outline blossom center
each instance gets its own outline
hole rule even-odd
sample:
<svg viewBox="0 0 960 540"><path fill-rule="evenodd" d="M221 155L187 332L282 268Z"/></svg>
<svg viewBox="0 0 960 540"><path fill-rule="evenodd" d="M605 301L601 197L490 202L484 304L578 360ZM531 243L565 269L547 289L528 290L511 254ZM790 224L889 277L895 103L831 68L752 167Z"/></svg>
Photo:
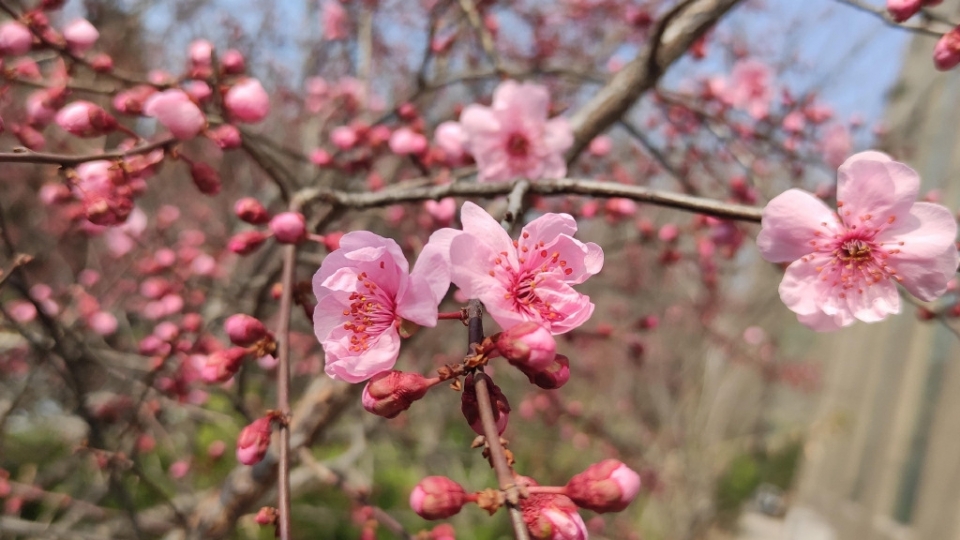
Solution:
<svg viewBox="0 0 960 540"><path fill-rule="evenodd" d="M536 241L527 245L525 241L529 240L530 234L524 231L520 240L513 242L518 257L519 269L512 267L508 261L508 252L502 252L493 260L495 268L488 273L496 277L498 268L501 272L499 278L505 289L504 300L512 302L514 310L536 319L548 322L562 321L565 317L548 301L544 301L537 293L537 289L543 282L547 274L558 272L563 276L570 276L573 271L557 251L551 252L546 249L544 241Z"/></svg>
<svg viewBox="0 0 960 540"><path fill-rule="evenodd" d="M525 157L529 155L530 145L528 138L521 133L517 132L513 132L508 136L506 144L506 152L512 157Z"/></svg>
<svg viewBox="0 0 960 540"><path fill-rule="evenodd" d="M343 326L344 330L351 332L349 339L349 350L354 353L361 353L367 351L374 340L392 325L398 324L400 318L396 315L394 301L380 289L377 284L369 280L365 271L357 275L357 279L361 282L357 292L353 292L349 297L350 302L349 309L344 309L343 314L347 319Z"/></svg>

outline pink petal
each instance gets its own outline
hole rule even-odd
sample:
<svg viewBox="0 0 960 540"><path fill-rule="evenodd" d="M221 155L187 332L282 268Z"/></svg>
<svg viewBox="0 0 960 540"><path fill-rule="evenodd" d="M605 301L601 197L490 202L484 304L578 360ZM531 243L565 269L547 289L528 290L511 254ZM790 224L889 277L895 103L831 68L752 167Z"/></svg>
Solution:
<svg viewBox="0 0 960 540"><path fill-rule="evenodd" d="M500 84L494 93L493 109L512 111L522 118L528 117L532 118L543 119L547 117L549 105L549 93L545 87L534 83L525 83L519 84L511 79Z"/></svg>
<svg viewBox="0 0 960 540"><path fill-rule="evenodd" d="M845 292L847 309L856 318L865 322L877 322L884 319L889 315L899 313L900 309L900 298L896 287L892 280L883 280L864 287L860 290L849 290Z"/></svg>
<svg viewBox="0 0 960 540"><path fill-rule="evenodd" d="M829 316L822 312L817 312L810 315L797 315L798 321L814 331L823 332L829 332L838 330L842 327L835 320L833 316Z"/></svg>
<svg viewBox="0 0 960 540"><path fill-rule="evenodd" d="M529 234L531 239L526 242L550 241L561 235L573 236L578 230L577 224L574 218L568 214L562 213L548 213L535 219L523 227L521 234Z"/></svg>
<svg viewBox="0 0 960 540"><path fill-rule="evenodd" d="M548 327L551 333L555 335L565 333L580 326L590 318L595 308L594 304L590 300L589 296L581 294L562 281L558 276L544 273L537 283L536 294L543 301L550 304L553 309L563 315L563 319L555 321L547 321L535 320Z"/></svg>
<svg viewBox="0 0 960 540"><path fill-rule="evenodd" d="M450 246L453 239L463 233L455 229L445 228L436 231L432 234L418 257L410 276L413 278L418 277L423 279L428 283L437 304L441 301L446 294L450 284Z"/></svg>
<svg viewBox="0 0 960 540"><path fill-rule="evenodd" d="M820 305L831 293L823 287L818 267L829 263L830 259L826 257L811 259L797 259L787 268L778 289L781 299L788 308L799 315L811 315L821 310Z"/></svg>
<svg viewBox="0 0 960 540"><path fill-rule="evenodd" d="M475 238L477 242L486 246L495 254L506 252L509 263L515 268L519 266L516 254L516 250L510 237L503 229L498 222L491 217L486 211L474 203L467 201L462 205L460 218L464 232ZM461 265L464 264L451 254L452 260ZM487 265L492 264L492 259L488 259Z"/></svg>
<svg viewBox="0 0 960 540"><path fill-rule="evenodd" d="M554 242L546 244L543 249L548 253L547 257L552 257L555 252L559 255L559 260L566 262L561 275L558 269L552 271L559 274L564 282L571 284L577 284L582 283L591 276L597 274L601 269L604 261L602 248L593 243L585 244L569 236L564 235L557 237ZM535 268L541 264L539 257L532 257L525 266L525 268Z"/></svg>
<svg viewBox="0 0 960 540"><path fill-rule="evenodd" d="M888 246L901 251L889 258L890 265L902 279L901 283L911 294L925 301L932 301L946 292L947 284L954 276L960 263L960 256L954 244L957 232L957 224L951 212L943 206L918 201L911 209L909 216L905 216L877 238ZM899 241L904 243L898 246Z"/></svg>
<svg viewBox="0 0 960 540"><path fill-rule="evenodd" d="M400 345L399 336L395 330L380 335L369 349L360 356L349 352L349 331L342 331L343 335L333 341L325 342L324 347L326 352L324 369L328 376L351 383L359 383L379 373L393 368L399 355Z"/></svg>
<svg viewBox="0 0 960 540"><path fill-rule="evenodd" d="M472 235L463 234L453 238L450 248L450 259L457 262L451 268L451 281L469 298L477 298L482 300L486 303L488 299L496 303L497 298L500 297L500 303L504 303L503 299L506 289L496 276L491 276L490 273L494 267L493 261L498 255L489 245L479 242ZM488 305L488 310L493 308Z"/></svg>
<svg viewBox="0 0 960 540"><path fill-rule="evenodd" d="M567 119L563 117L557 117L546 122L544 133L544 145L549 152L557 154L561 154L571 147L574 141L572 129Z"/></svg>
<svg viewBox="0 0 960 540"><path fill-rule="evenodd" d="M816 239L815 232L828 232L821 224L827 223L829 227L834 228L838 217L822 201L805 191L797 189L790 189L771 200L763 210L762 221L762 228L757 238L757 246L763 258L770 262L792 262L813 251L810 242Z"/></svg>
<svg viewBox="0 0 960 540"><path fill-rule="evenodd" d="M917 197L920 182L919 175L911 168L901 163L890 160L876 152L871 152L868 156L854 155L841 165L838 171L838 184L837 188L838 212L846 224L851 227L860 223L860 218L869 215L872 219L881 221L893 216L898 218L908 214Z"/></svg>

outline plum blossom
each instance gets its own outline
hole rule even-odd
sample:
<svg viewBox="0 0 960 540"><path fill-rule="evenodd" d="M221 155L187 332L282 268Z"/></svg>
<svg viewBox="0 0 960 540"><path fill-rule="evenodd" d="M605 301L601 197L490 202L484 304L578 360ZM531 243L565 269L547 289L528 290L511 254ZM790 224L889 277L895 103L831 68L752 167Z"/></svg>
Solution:
<svg viewBox="0 0 960 540"><path fill-rule="evenodd" d="M236 118L239 122L256 123L261 121L268 115L270 104L269 96L259 81L253 78L247 78L230 88L224 97L224 105L231 117Z"/></svg>
<svg viewBox="0 0 960 540"><path fill-rule="evenodd" d="M817 331L829 331L850 325L856 320L875 322L901 310L896 283L923 301L931 301L943 294L956 271L960 257L954 244L957 225L950 211L941 205L916 201L920 180L914 170L882 153L870 151L853 155L838 168L837 212L806 191L791 189L771 200L763 211L762 226L757 242L761 255L769 262L789 263L779 289L781 300L798 315L800 322Z"/></svg>
<svg viewBox="0 0 960 540"><path fill-rule="evenodd" d="M572 130L567 120L561 117L548 119L549 95L546 88L538 84L504 81L495 91L491 108L475 104L465 108L460 118L465 150L476 159L478 170L478 180L482 182L507 181L518 178L534 179L563 177L567 172L563 153L574 144Z"/></svg>
<svg viewBox="0 0 960 540"><path fill-rule="evenodd" d="M80 18L74 20L65 27L63 31L63 36L67 44L71 51L77 54L82 54L91 48L96 42L99 37L99 32L90 22L85 19Z"/></svg>
<svg viewBox="0 0 960 540"><path fill-rule="evenodd" d="M434 240L450 235L448 228L434 234L421 253L412 272L408 272L408 263L397 242L366 231L356 231L345 234L340 240L340 249L329 254L313 278L313 289L318 301L314 314L314 330L326 353L325 372L333 378L356 383L393 368L400 350L400 324L403 319L428 327L436 326L439 303L449 286L449 280L445 249L448 244Z"/></svg>
<svg viewBox="0 0 960 540"><path fill-rule="evenodd" d="M770 85L771 71L769 67L757 60L740 60L733 68L729 82L725 86L723 93L723 98L734 106L745 110L753 117L758 120L767 117L773 92Z"/></svg>
<svg viewBox="0 0 960 540"><path fill-rule="evenodd" d="M184 91L177 89L171 89L153 94L147 99L143 106L144 115L154 117L176 137L181 140L187 140L196 136L206 125L206 119L199 108Z"/></svg>
<svg viewBox="0 0 960 540"><path fill-rule="evenodd" d="M588 297L577 292L570 286L582 283L601 269L603 264L603 250L594 243L583 243L572 238L577 229L575 219L567 214L548 213L532 221L523 228L519 239L514 241L488 213L474 203L465 202L461 211L462 233L446 237L450 241L449 256L456 264L451 266L451 280L467 297L480 299L496 322L503 328L510 328L526 321L533 321L543 326L553 334L561 334L574 329L590 318L594 308Z"/></svg>

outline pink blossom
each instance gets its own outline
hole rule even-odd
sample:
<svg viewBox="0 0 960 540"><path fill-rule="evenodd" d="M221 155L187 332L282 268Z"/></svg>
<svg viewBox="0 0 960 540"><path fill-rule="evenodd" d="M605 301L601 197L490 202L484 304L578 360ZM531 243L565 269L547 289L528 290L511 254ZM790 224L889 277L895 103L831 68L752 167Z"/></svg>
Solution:
<svg viewBox="0 0 960 540"><path fill-rule="evenodd" d="M834 124L825 130L820 142L821 151L823 152L826 163L832 167L839 167L845 160L852 150L853 144L850 133L846 126L839 124Z"/></svg>
<svg viewBox="0 0 960 540"><path fill-rule="evenodd" d="M115 130L117 126L116 119L99 106L86 101L75 101L60 109L55 116L56 123L62 128L70 133L79 137L95 137L104 135Z"/></svg>
<svg viewBox="0 0 960 540"><path fill-rule="evenodd" d="M424 208L429 215L437 222L445 225L451 223L456 213L456 200L452 197L446 197L438 201L430 200L424 201Z"/></svg>
<svg viewBox="0 0 960 540"><path fill-rule="evenodd" d="M322 4L321 20L324 38L331 41L338 40L342 40L348 38L348 24L346 11L338 1L334 0L327 0Z"/></svg>
<svg viewBox="0 0 960 540"><path fill-rule="evenodd" d="M80 18L74 20L65 27L63 31L63 36L70 50L76 54L82 54L91 48L96 42L99 37L99 32L88 20Z"/></svg>
<svg viewBox="0 0 960 540"><path fill-rule="evenodd" d="M601 269L603 264L603 250L593 242L585 244L572 237L578 228L571 215L548 213L531 222L523 228L519 240L513 241L495 220L475 203L465 202L460 213L464 231L450 241L450 259L458 264L451 266L451 279L468 297L481 299L488 311L501 327L510 328L524 321L538 322L554 334L562 334L579 326L591 316L594 308L588 297L577 292L570 286L582 283Z"/></svg>
<svg viewBox="0 0 960 540"><path fill-rule="evenodd" d="M259 81L253 78L247 78L231 87L224 97L224 105L230 116L241 122L252 123L260 122L269 114L270 102L269 96Z"/></svg>
<svg viewBox="0 0 960 540"><path fill-rule="evenodd" d="M753 117L758 120L767 116L772 95L772 90L770 85L771 73L770 68L758 60L740 60L734 67L729 82L724 90L724 98L734 106L745 110Z"/></svg>
<svg viewBox="0 0 960 540"><path fill-rule="evenodd" d="M338 126L331 131L330 138L333 144L342 150L348 150L356 145L359 140L358 135L354 129L349 126Z"/></svg>
<svg viewBox="0 0 960 540"><path fill-rule="evenodd" d="M566 486L566 495L579 507L588 509L598 513L617 512L624 510L634 499L637 495L641 486L641 480L639 475L620 461L613 459L607 459L589 467L584 471L574 476Z"/></svg>
<svg viewBox="0 0 960 540"><path fill-rule="evenodd" d="M158 122L168 129L175 137L181 140L187 140L196 136L206 125L206 120L202 112L186 93L178 89L171 89L151 95L143 105L143 111L145 115L156 118Z"/></svg>
<svg viewBox="0 0 960 540"><path fill-rule="evenodd" d="M209 41L204 39L198 39L191 42L189 46L188 53L189 59L192 64L196 66L209 66L212 62L212 55L214 48L213 44Z"/></svg>
<svg viewBox="0 0 960 540"><path fill-rule="evenodd" d="M154 87L147 85L139 85L119 92L114 98L112 102L114 108L121 113L132 115L138 115L142 113L146 101L153 95L157 93Z"/></svg>
<svg viewBox="0 0 960 540"><path fill-rule="evenodd" d="M460 121L465 137L465 147L477 162L479 182L507 181L518 178L534 179L563 177L566 173L566 165L563 154L573 143L572 129L565 118L548 119L549 95L545 87L531 83L518 83L514 81L505 81L496 88L491 108L475 104L467 106L461 115Z"/></svg>
<svg viewBox="0 0 960 540"><path fill-rule="evenodd" d="M308 234L306 227L306 221L304 215L298 212L283 212L273 217L268 224L270 230L278 242L286 244L297 244L305 240Z"/></svg>
<svg viewBox="0 0 960 540"><path fill-rule="evenodd" d="M7 21L0 25L0 55L21 55L30 51L33 41L33 35L28 28L19 22L11 21Z"/></svg>
<svg viewBox="0 0 960 540"><path fill-rule="evenodd" d="M237 446L236 455L239 462L246 465L253 465L261 461L266 454L269 447L272 432L271 421L271 417L262 417L255 420L250 424L243 428L237 438Z"/></svg>
<svg viewBox="0 0 960 540"><path fill-rule="evenodd" d="M613 145L612 139L609 136L601 135L594 138L590 143L587 150L594 156L601 157L608 155L612 149Z"/></svg>
<svg viewBox="0 0 960 540"><path fill-rule="evenodd" d="M896 22L904 22L918 12L922 9L923 1L921 0L887 0L886 5L888 11Z"/></svg>
<svg viewBox="0 0 960 540"><path fill-rule="evenodd" d="M423 326L436 326L437 307L449 284L444 243L436 240L450 235L450 228L435 232L419 257L413 271L408 274L408 263L396 242L365 231L350 232L340 239L340 249L329 254L313 279L313 289L318 301L314 314L314 330L326 353L325 371L331 377L353 383L360 382L393 367L399 354L400 342L399 326L402 318Z"/></svg>
<svg viewBox="0 0 960 540"><path fill-rule="evenodd" d="M779 288L781 298L802 323L817 331L829 331L850 325L856 320L875 322L901 310L897 283L922 300L930 301L943 294L960 261L955 244L957 225L949 210L939 205L916 201L920 179L915 171L883 154L871 151L853 155L838 169L837 212L833 212L821 201L806 191L791 189L771 200L764 210L757 245L763 257L770 262L790 262Z"/></svg>
<svg viewBox="0 0 960 540"><path fill-rule="evenodd" d="M422 134L418 133L407 127L401 127L392 133L389 139L389 146L392 152L399 155L417 154L421 154L427 149L428 143L426 139Z"/></svg>
<svg viewBox="0 0 960 540"><path fill-rule="evenodd" d="M465 152L464 146L466 142L466 135L460 122L448 121L438 125L435 131L434 136L436 144L443 150L449 160L461 159Z"/></svg>
<svg viewBox="0 0 960 540"><path fill-rule="evenodd" d="M239 129L229 124L225 124L208 131L207 135L221 150L230 150L238 148L242 145L242 137Z"/></svg>
<svg viewBox="0 0 960 540"><path fill-rule="evenodd" d="M221 65L225 73L233 75L245 73L244 72L246 68L245 59L242 53L235 49L228 49L223 54L221 58Z"/></svg>
<svg viewBox="0 0 960 540"><path fill-rule="evenodd" d="M945 71L951 69L960 63L960 27L953 29L942 36L934 48L933 57L935 66L938 70Z"/></svg>
<svg viewBox="0 0 960 540"><path fill-rule="evenodd" d="M411 493L409 500L411 508L420 516L429 520L445 519L459 513L463 506L467 501L467 494L460 484L446 477L440 476L429 476L420 481L415 487Z"/></svg>

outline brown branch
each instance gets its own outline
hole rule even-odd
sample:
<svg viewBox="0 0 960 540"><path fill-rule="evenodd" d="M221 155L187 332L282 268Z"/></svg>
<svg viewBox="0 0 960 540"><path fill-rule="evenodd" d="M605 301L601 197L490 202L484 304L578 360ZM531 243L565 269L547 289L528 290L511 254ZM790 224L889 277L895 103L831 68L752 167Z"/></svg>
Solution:
<svg viewBox="0 0 960 540"><path fill-rule="evenodd" d="M126 150L120 150L83 155L71 155L24 151L18 151L7 153L0 153L0 162L14 163L53 164L63 166L72 166L91 161L122 159L126 157L143 154L159 149L167 149L178 142L177 138L170 137L155 142L149 143Z"/></svg>
<svg viewBox="0 0 960 540"><path fill-rule="evenodd" d="M290 431L288 421L290 410L289 400L290 372L290 324L296 255L296 246L292 244L284 247L281 302L280 308L278 366L277 389L277 407L284 420L280 422L278 499L279 513L279 533L281 540L291 540L290 497Z"/></svg>
<svg viewBox="0 0 960 540"><path fill-rule="evenodd" d="M620 120L641 96L655 86L667 68L681 57L697 39L705 33L740 0L684 0L661 18L647 43L635 59L625 66L585 105L570 118L574 133L574 144L566 156L568 163L572 162L586 147L592 139Z"/></svg>
<svg viewBox="0 0 960 540"><path fill-rule="evenodd" d="M541 180L530 183L529 193L547 196L576 194L604 198L616 197L728 219L760 223L762 208L723 202L717 200L639 186L585 179L566 178L551 180ZM451 196L468 197L492 197L510 194L522 180L512 182L494 183L459 182L438 186L425 186L400 189L388 189L377 192L349 192L316 188L306 189L297 194L297 199L305 204L314 201L319 201L342 207L357 209L386 206L397 203L440 199Z"/></svg>
<svg viewBox="0 0 960 540"><path fill-rule="evenodd" d="M933 29L927 21L922 23L903 21L905 22L897 22L886 9L858 0L836 0L842 3L848 5L854 8L874 15L882 19L887 25L931 36L938 37L942 36L945 32L950 30L950 28L940 31ZM942 18L924 10L924 14L928 20L937 20L944 22Z"/></svg>

